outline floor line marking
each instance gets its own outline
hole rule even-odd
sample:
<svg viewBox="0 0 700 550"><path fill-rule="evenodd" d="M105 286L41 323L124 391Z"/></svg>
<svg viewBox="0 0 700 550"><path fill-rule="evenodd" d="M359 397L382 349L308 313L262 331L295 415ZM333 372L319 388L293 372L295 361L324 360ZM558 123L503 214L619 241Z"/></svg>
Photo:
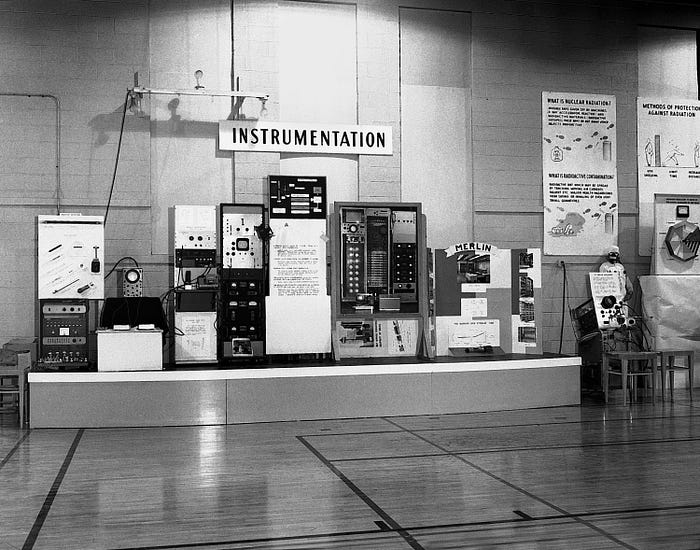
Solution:
<svg viewBox="0 0 700 550"><path fill-rule="evenodd" d="M85 430L85 428L79 429L67 454L52 485L28 535L22 547L22 550L31 550L34 546L43 525L50 510L57 493L63 480Z"/></svg>
<svg viewBox="0 0 700 550"><path fill-rule="evenodd" d="M629 550L638 550L634 547L617 538L606 531L575 515L571 514L564 509L514 484L457 454L451 453L445 448L410 430L404 428L406 432L411 434L415 437L453 456L456 459L466 464L472 468L482 473L520 493L549 507L561 514L569 515L571 519L593 530L612 541ZM383 418L388 422L395 425L389 418Z"/></svg>
<svg viewBox="0 0 700 550"><path fill-rule="evenodd" d="M115 547L108 550L171 550L193 548L202 548L216 546L247 545L254 544L314 540L328 538L354 537L366 535L385 536L396 532L387 526L386 530L373 529L330 533L312 533L301 535L295 535L246 539L219 541L212 541L179 543L156 545L152 545L133 547Z"/></svg>
<svg viewBox="0 0 700 550"><path fill-rule="evenodd" d="M24 435L17 442L0 463L0 469L5 466L5 465L12 457L17 451L23 442L29 437L30 431L26 431Z"/></svg>
<svg viewBox="0 0 700 550"><path fill-rule="evenodd" d="M424 548L415 540L413 536L404 529L387 513L357 486L348 477L329 461L326 458L323 454L301 436L297 436L297 439L332 472L339 478L366 504L393 530L397 533L415 550L424 550Z"/></svg>
<svg viewBox="0 0 700 550"><path fill-rule="evenodd" d="M620 417L622 418L587 420L577 420L553 422L537 422L517 424L502 424L482 426L450 427L420 428L412 430L418 432L435 432L465 430L473 430L502 429L511 428L553 426L573 424L608 424L622 422L630 422L630 417ZM399 429L388 430L375 430L351 432L311 433L300 435L305 438L322 437L333 437L353 435L363 435L395 433L408 430L398 422L398 419L407 418L416 418L412 416L410 417L392 417L393 425ZM694 414L686 415L647 416L635 417L633 421L648 420L687 419L697 418L700 415ZM700 406L684 405L689 408L699 408ZM467 414L484 414L482 413L464 413ZM386 419L390 417L383 417Z"/></svg>
<svg viewBox="0 0 700 550"><path fill-rule="evenodd" d="M609 447L635 445L648 445L672 443L700 442L700 437L696 438L661 439L639 440L585 444L577 445L573 444L567 445L556 445L524 447L498 448L487 448L475 450L456 449L452 451L446 450L441 453L419 453L411 455L395 455L329 459L332 463L360 461L387 460L430 457L450 456L454 454L464 455L487 454L513 452L522 452L548 450L575 449L580 449L602 447Z"/></svg>
<svg viewBox="0 0 700 550"><path fill-rule="evenodd" d="M189 548L202 548L210 546L237 545L274 542L308 540L394 533L394 530L386 526L386 531L366 530L326 533L311 533L304 535L296 535L260 538L219 541L214 541L132 547L116 547L110 550L171 550ZM528 516L529 521L536 522L559 521L574 521L579 517L609 516L639 513L655 513L667 511L692 510L700 508L700 504L694 505L682 505L663 507L645 508L622 510L605 510L598 512L586 512L578 514L555 514L544 516ZM508 518L499 520L485 520L473 522L464 522L444 524L418 525L403 527L407 531L419 531L426 532L439 530L479 528L523 523L523 519ZM385 523L381 521L374 521L378 525Z"/></svg>

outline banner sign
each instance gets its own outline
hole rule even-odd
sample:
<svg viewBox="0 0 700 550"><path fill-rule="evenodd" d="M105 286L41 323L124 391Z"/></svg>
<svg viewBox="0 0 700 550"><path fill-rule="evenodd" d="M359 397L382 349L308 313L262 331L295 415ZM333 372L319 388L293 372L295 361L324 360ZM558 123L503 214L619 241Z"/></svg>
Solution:
<svg viewBox="0 0 700 550"><path fill-rule="evenodd" d="M335 124L304 124L262 121L242 121L225 120L219 122L219 148L223 150L259 152L287 152L310 153L379 155L393 155L392 126L378 126Z"/></svg>
<svg viewBox="0 0 700 550"><path fill-rule="evenodd" d="M618 210L616 152L616 101L614 96L557 92L542 92L542 98L544 233L544 253L551 255L600 255L610 246L616 244Z"/></svg>
<svg viewBox="0 0 700 550"><path fill-rule="evenodd" d="M456 244L445 249L447 258L459 252L473 251L485 253L489 254L497 252L498 248L488 243L468 242Z"/></svg>
<svg viewBox="0 0 700 550"><path fill-rule="evenodd" d="M643 256L652 255L654 224L654 194L659 193L690 194L700 193L700 101L637 98L637 134L639 225L639 254Z"/></svg>

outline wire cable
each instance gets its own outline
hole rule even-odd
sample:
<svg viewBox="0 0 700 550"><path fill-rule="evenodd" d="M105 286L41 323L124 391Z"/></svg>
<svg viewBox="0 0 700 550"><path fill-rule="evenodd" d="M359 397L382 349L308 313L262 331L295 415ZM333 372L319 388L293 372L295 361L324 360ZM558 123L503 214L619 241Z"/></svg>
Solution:
<svg viewBox="0 0 700 550"><path fill-rule="evenodd" d="M562 351L563 341L564 324L564 320L566 305L567 285L567 281L566 264L562 259L561 264L563 271L562 296L561 316L560 329L559 348L558 352L561 356Z"/></svg>
<svg viewBox="0 0 700 550"><path fill-rule="evenodd" d="M123 136L124 130L125 120L130 93L127 90L122 115L121 124L117 148L115 163L109 195L104 217L104 225L106 226L107 219L115 184Z"/></svg>
<svg viewBox="0 0 700 550"><path fill-rule="evenodd" d="M648 332L650 336L654 337L645 320L645 316L643 312L644 311L640 312L628 304L628 310L632 312L632 314L637 316L639 320L639 330L642 340L642 341L639 345L642 351L651 351L651 346L649 340L647 339L646 332Z"/></svg>
<svg viewBox="0 0 700 550"><path fill-rule="evenodd" d="M138 261L133 258L134 257L128 256L124 256L117 261L111 269L105 276L106 280L116 269L121 262L125 260L130 260L134 263L136 268L140 267L139 266Z"/></svg>

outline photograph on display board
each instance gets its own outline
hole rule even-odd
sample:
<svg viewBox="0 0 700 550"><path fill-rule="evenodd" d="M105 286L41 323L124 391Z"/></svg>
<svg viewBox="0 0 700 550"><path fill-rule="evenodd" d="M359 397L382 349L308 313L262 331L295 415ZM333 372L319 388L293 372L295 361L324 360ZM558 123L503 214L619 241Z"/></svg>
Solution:
<svg viewBox="0 0 700 550"><path fill-rule="evenodd" d="M518 341L522 343L527 344L535 345L537 342L537 330L535 326L519 326L518 329Z"/></svg>
<svg viewBox="0 0 700 550"><path fill-rule="evenodd" d="M367 320L339 321L338 337L340 342L344 347L365 348L374 348L374 327L372 322Z"/></svg>
<svg viewBox="0 0 700 550"><path fill-rule="evenodd" d="M250 339L246 338L233 338L231 343L232 348L231 355L236 356L253 356L253 349L252 344Z"/></svg>
<svg viewBox="0 0 700 550"><path fill-rule="evenodd" d="M473 251L469 251L458 255L457 260L457 279L460 284L489 284L491 280L490 274L491 270L490 265L490 254L483 254Z"/></svg>
<svg viewBox="0 0 700 550"><path fill-rule="evenodd" d="M511 261L513 266L518 265L517 273L514 272L512 286L514 296L517 292L517 311L513 312L512 320L513 352L527 352L530 348L538 348L538 316L541 323L541 287L542 283L541 268L541 251L537 249L529 249L519 250L513 249L511 253Z"/></svg>

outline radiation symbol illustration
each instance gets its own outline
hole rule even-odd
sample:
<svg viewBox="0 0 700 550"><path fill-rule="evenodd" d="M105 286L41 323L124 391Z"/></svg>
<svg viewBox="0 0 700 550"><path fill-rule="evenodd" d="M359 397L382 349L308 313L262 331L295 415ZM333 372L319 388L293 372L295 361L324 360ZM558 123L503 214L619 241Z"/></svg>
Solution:
<svg viewBox="0 0 700 550"><path fill-rule="evenodd" d="M673 225L668 230L664 242L671 256L682 261L688 261L698 256L698 249L700 246L700 230L697 225L684 220Z"/></svg>

